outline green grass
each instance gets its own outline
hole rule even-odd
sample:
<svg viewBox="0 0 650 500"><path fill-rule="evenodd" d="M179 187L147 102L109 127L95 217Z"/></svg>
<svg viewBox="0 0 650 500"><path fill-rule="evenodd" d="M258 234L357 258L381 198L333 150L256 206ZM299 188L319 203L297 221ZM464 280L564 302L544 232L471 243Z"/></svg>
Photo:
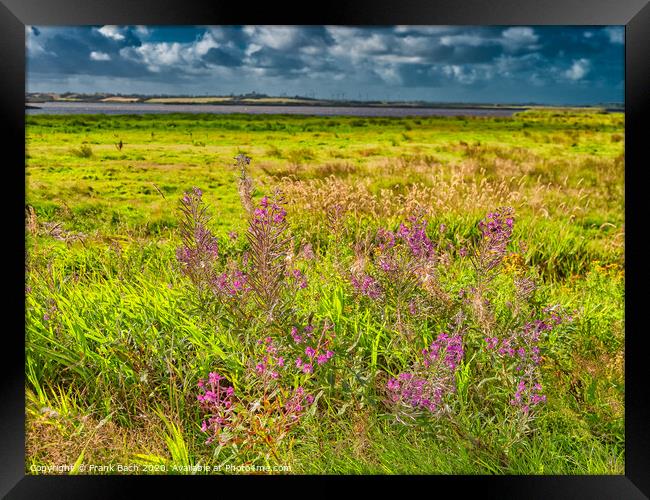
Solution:
<svg viewBox="0 0 650 500"><path fill-rule="evenodd" d="M240 205L233 157L243 152L251 156L256 200L280 185L288 197L289 218L295 244L310 242L318 256L299 307L335 321L339 340L352 348L337 366L337 380L319 402L319 414L305 420L280 458L294 473L623 474L623 467L624 144L623 115L537 109L506 118L371 118L229 115L27 116L27 205L33 209L26 231L28 248L26 293L27 466L61 464L96 463L137 463L140 473L170 472L173 466L219 465L233 459L203 443L195 389L197 380L216 369L236 379L241 370L241 339L213 317L199 310L175 259L178 236L178 199L193 186L201 187L214 215L211 228L218 237L222 255L234 255L246 248L244 211ZM411 428L396 424L377 401L378 375L408 363L412 347L395 344L395 332L352 295L336 264L352 257L352 242L382 226L394 228L418 202L426 207L430 233L443 244L468 245L478 238L477 223L487 212L502 205L514 206L517 216L512 248L542 281L539 297L577 312L575 320L556 331L545 343L543 376L548 402L524 435L504 414L488 414L470 398L461 401L453 422L431 421ZM470 281L469 270L453 264L441 281L452 293ZM429 317L416 332L423 348L445 325ZM338 203L352 214L334 231L326 214ZM232 229L240 235L234 242L227 235Z"/></svg>

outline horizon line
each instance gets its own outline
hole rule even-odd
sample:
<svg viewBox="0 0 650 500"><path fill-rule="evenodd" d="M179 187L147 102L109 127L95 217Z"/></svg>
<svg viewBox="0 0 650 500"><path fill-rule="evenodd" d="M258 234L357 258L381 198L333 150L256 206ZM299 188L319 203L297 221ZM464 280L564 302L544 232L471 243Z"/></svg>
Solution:
<svg viewBox="0 0 650 500"><path fill-rule="evenodd" d="M472 101L454 101L448 100L436 101L412 99L408 100L400 99L396 100L386 99L352 99L329 97L316 97L300 95L271 95L254 91L241 94L180 94L158 93L151 94L145 93L126 93L98 92L93 93L69 91L62 92L50 91L25 91L25 97L36 94L65 96L64 95L90 96L148 98L248 98L299 99L311 101L323 101L345 103L389 103L436 104L488 105L509 106L533 106L556 107L594 107L607 105L612 106L625 106L624 101L597 102L581 104L561 103L544 103L532 101L522 102Z"/></svg>

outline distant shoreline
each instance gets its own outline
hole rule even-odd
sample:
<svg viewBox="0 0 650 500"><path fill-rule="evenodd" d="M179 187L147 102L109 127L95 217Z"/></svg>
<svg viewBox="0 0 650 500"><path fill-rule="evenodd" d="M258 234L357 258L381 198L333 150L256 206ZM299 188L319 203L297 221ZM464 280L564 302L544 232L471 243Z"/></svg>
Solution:
<svg viewBox="0 0 650 500"><path fill-rule="evenodd" d="M82 100L53 100L51 101L28 101L27 107L38 108L35 104L70 104L121 105L128 106L132 105L189 106L221 106L270 107L335 107L358 108L389 108L412 109L480 109L491 110L520 111L543 106L495 105L447 104L391 103L358 103L353 101L341 102L320 101L311 103L293 102L265 102L233 101L188 102L180 101L155 102L141 101L104 101ZM548 106L548 108L561 108L558 106Z"/></svg>
<svg viewBox="0 0 650 500"><path fill-rule="evenodd" d="M369 117L402 117L413 116L428 117L443 116L509 117L528 108L446 108L403 106L332 106L256 104L239 105L223 104L174 104L95 102L43 102L36 108L26 108L26 114L31 116L40 115L73 115L94 114L117 115L140 114L212 114L216 115L233 114L264 115L344 116Z"/></svg>
<svg viewBox="0 0 650 500"><path fill-rule="evenodd" d="M425 101L368 101L325 99L315 99L297 96L293 97L276 97L261 95L235 96L203 96L199 97L179 96L146 96L136 95L132 96L69 94L32 93L26 95L26 103L31 104L62 103L74 103L128 105L148 105L152 104L166 106L174 105L193 106L247 106L317 107L366 108L440 109L454 109L521 111L528 109L578 109L591 110L604 109L609 112L614 111L624 111L624 106L617 103L581 106L577 105L545 105L532 103L520 104L452 103L441 103Z"/></svg>
<svg viewBox="0 0 650 500"><path fill-rule="evenodd" d="M104 114L110 115L157 114L213 114L217 115L232 114L265 115L344 116L369 117L405 117L409 116L430 117L510 117L519 112L538 109L583 112L623 112L617 109L609 110L602 108L568 108L500 107L426 107L404 106L340 106L284 104L280 105L267 103L239 105L225 104L198 104L106 102L67 102L55 101L39 103L39 108L26 103L26 114L31 116L44 115Z"/></svg>

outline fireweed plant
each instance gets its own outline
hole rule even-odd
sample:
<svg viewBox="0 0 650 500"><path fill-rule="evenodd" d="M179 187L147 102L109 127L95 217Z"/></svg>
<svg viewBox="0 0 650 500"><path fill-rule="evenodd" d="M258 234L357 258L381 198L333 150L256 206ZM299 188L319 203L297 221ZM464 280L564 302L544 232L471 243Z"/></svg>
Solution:
<svg viewBox="0 0 650 500"><path fill-rule="evenodd" d="M520 266L514 273L503 262L516 261L517 254L509 251L516 218L513 209L506 207L490 213L478 223L479 236L472 246L453 249L436 244L428 231L428 223L419 210L393 229L379 228L372 239L357 243L347 269L337 261L337 265L359 306L370 313L392 337L396 351L413 354L413 345L421 345L417 354L393 360L388 352L381 361L385 370L374 373L377 400L401 425L443 419L452 422L460 399L495 403L516 424L517 432L527 431L545 399L542 380L543 342L558 325L570 318L557 306L545 306L536 299L537 279ZM298 310L296 296L306 289L314 252L309 244L294 252L283 198L280 192L253 203L253 183L246 171L251 159L241 154L236 159L240 170L239 195L248 218L247 249L227 258L220 257L218 240L208 229L209 220L200 189L195 188L180 199L182 245L177 252L178 262L200 297L240 337L241 361L235 382L215 371L198 381L198 404L202 417L200 425L206 444L232 448L235 453L249 452L258 457L279 459L281 446L293 445L292 431L306 419L318 415L317 402L335 382L330 365L337 349L350 353L359 347L338 340L331 319L314 320L314 313ZM472 267L472 282L455 289L441 279L454 264ZM512 292L505 304L497 292L508 281ZM434 326L435 334L422 334L421 325Z"/></svg>
<svg viewBox="0 0 650 500"><path fill-rule="evenodd" d="M229 445L237 452L264 450L259 456L279 460L278 449L317 399L318 373L325 370L333 356L334 326L329 321L315 322L311 313L305 320L295 306L297 295L309 285L304 272L293 265L298 259L294 256L281 194L276 192L273 198L263 197L256 206L252 199L252 181L245 170L251 159L241 154L236 159L241 173L239 189L242 204L248 214L247 249L239 255L220 260L218 240L208 229L209 220L201 189L195 188L180 199L182 245L177 250L177 259L183 272L195 287L204 310L212 311L240 336L243 357L240 384L241 390L236 390L233 383L217 372L210 372L206 380L199 380L197 398L203 417L200 430L207 435L206 444L217 444L219 449ZM304 261L313 258L312 247L306 246L300 252Z"/></svg>
<svg viewBox="0 0 650 500"><path fill-rule="evenodd" d="M396 231L380 228L368 249L358 245L356 250L355 261L350 270L349 280L356 295L361 298L371 307L376 306L375 311L411 341L415 324L421 318L438 314L444 309L448 301L437 280L435 269L444 259L445 254L426 234L427 222L421 215L417 214L410 217L407 222L401 223Z"/></svg>
<svg viewBox="0 0 650 500"><path fill-rule="evenodd" d="M535 414L535 407L547 400L542 388L540 343L558 325L571 318L562 314L558 306L542 308L535 304L534 293L537 286L534 277L525 275L520 269L513 277L503 265L505 258L520 255L508 252L514 226L514 211L506 207L490 213L478 223L480 237L472 249L460 248L456 253L459 259L469 261L474 271L473 283L459 290L454 300L450 291L445 291L439 276L449 265L449 252L435 244L426 233L427 221L417 214L400 224L396 231L380 227L372 244L362 252L357 245L355 258L348 276L353 293L378 315L386 319L392 312L393 316L387 324L394 324L397 341L403 336L408 344L417 339L417 326L430 317L449 318L449 331L440 331L421 351L420 355L407 370L400 370L389 377L383 388L385 403L401 422L407 423L421 417L438 417L451 413L460 370L468 368L471 360L478 379L477 388L495 380L503 387L510 388L502 402L514 408L519 430L526 427ZM513 293L505 308L507 312L498 311L496 290L502 290L504 279L512 282Z"/></svg>

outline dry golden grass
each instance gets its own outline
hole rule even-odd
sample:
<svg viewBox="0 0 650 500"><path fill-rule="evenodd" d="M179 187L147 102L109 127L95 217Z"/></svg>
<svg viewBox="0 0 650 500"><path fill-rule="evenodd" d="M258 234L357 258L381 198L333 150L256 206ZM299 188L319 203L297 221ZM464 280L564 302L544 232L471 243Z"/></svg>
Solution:
<svg viewBox="0 0 650 500"><path fill-rule="evenodd" d="M241 99L241 102L249 103L256 104L254 103L273 104L312 104L315 102L313 100L309 100L293 98L279 98L272 97L268 98L249 98Z"/></svg>
<svg viewBox="0 0 650 500"><path fill-rule="evenodd" d="M140 98L134 97L109 97L107 98L101 99L101 102L108 102L127 103L136 102L140 101Z"/></svg>
<svg viewBox="0 0 650 500"><path fill-rule="evenodd" d="M176 104L208 104L216 102L227 102L233 99L230 97L168 97L166 98L154 98L148 99L144 102L151 103Z"/></svg>
<svg viewBox="0 0 650 500"><path fill-rule="evenodd" d="M73 465L83 452L83 463L100 465L133 463L133 454L167 456L164 442L157 433L145 428L125 429L110 421L100 420L91 416L82 416L74 418L63 418L49 410L38 416L28 416L26 423L26 453L32 464L49 466ZM57 472L62 475L67 472Z"/></svg>
<svg viewBox="0 0 650 500"><path fill-rule="evenodd" d="M313 213L327 212L337 205L354 216L369 215L376 217L389 218L394 217L401 218L417 209L422 209L428 214L439 214L453 208L468 213L503 205L518 206L524 201L521 192L512 189L511 183L505 180L491 184L484 178L476 177L468 181L462 170L458 170L449 177L442 175L432 175L428 180L428 185L417 183L405 186L396 185L391 189L384 188L373 192L371 179L365 178L352 183L333 175L323 179L299 180L284 178L280 181L282 190L295 208Z"/></svg>
<svg viewBox="0 0 650 500"><path fill-rule="evenodd" d="M366 215L377 217L402 217L416 209L424 210L429 216L449 212L472 214L489 210L496 206L509 205L516 209L521 208L543 218L549 218L558 214L576 217L585 214L594 203L605 203L614 198L621 198L623 194L602 186L614 186L623 174L624 157L574 160L541 158L521 148L460 145L462 149L474 148L465 160L444 164L431 155L413 155L405 157L380 160L367 165L354 165L349 163L313 165L297 172L277 171L273 174L295 209L314 214L329 212L335 205L355 216Z"/></svg>

